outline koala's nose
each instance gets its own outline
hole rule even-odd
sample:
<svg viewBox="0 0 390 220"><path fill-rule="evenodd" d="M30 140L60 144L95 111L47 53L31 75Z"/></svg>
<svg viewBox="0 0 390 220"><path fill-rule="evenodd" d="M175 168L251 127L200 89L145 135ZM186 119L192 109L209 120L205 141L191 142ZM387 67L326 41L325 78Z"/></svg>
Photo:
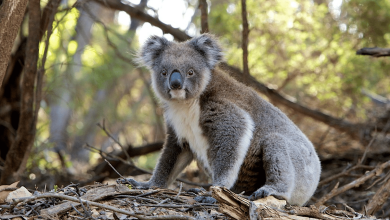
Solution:
<svg viewBox="0 0 390 220"><path fill-rule="evenodd" d="M174 71L171 75L169 79L169 84L172 90L173 89L181 89L183 84L183 80L181 75L178 71Z"/></svg>

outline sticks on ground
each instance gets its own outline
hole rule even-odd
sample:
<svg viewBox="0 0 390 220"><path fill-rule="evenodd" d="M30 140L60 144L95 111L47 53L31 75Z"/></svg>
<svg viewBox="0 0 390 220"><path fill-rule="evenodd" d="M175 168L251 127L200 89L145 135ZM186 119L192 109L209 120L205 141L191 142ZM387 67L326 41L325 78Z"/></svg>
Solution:
<svg viewBox="0 0 390 220"><path fill-rule="evenodd" d="M338 183L331 192L327 194L317 201L315 205L318 207L333 197L338 195L352 188L357 187L362 184L366 181L375 176L377 176L382 173L384 169L390 167L390 161L388 161L376 167L376 168L369 172L368 172L361 177L355 180L348 184L347 184L340 188L338 188Z"/></svg>
<svg viewBox="0 0 390 220"><path fill-rule="evenodd" d="M376 212L379 211L384 204L390 196L390 190L389 192L390 186L390 177L377 191L373 197L369 200L367 205L365 209L367 215L372 215Z"/></svg>

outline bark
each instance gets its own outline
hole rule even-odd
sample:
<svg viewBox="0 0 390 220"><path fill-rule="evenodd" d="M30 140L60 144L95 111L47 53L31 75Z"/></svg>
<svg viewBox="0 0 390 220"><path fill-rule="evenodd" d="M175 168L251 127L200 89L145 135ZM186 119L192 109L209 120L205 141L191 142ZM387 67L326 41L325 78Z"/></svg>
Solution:
<svg viewBox="0 0 390 220"><path fill-rule="evenodd" d="M18 127L20 114L20 98L21 93L20 86L20 82L24 65L25 59L27 38L23 38L19 45L15 54L13 54L9 63L6 75L3 82L3 85L0 89L0 105L3 109L0 118L1 123L0 126L0 143L2 143L0 149L1 158L5 161L9 150L11 146L14 141Z"/></svg>
<svg viewBox="0 0 390 220"><path fill-rule="evenodd" d="M207 33L209 32L208 19L208 5L206 0L199 0L199 7L201 11L201 33Z"/></svg>
<svg viewBox="0 0 390 220"><path fill-rule="evenodd" d="M25 13L26 6L28 1L26 0L4 0L1 5L0 10L0 88L1 88L8 64L11 53L11 51Z"/></svg>
<svg viewBox="0 0 390 220"><path fill-rule="evenodd" d="M247 82L249 78L249 74L248 59L248 40L249 32L247 15L246 2L246 0L241 0L242 14L242 23L243 27L242 34L242 41L243 61L243 81L246 82Z"/></svg>
<svg viewBox="0 0 390 220"><path fill-rule="evenodd" d="M22 84L23 87L22 92L22 97L20 117L16 138L7 155L4 169L1 178L1 184L8 184L14 182L18 179L18 175L24 170L23 163L24 158L29 155L34 140L35 134L34 111L34 87L37 71L37 66L39 46L39 40L40 10L40 0L29 0L29 35L26 48L26 61L25 72Z"/></svg>
<svg viewBox="0 0 390 220"><path fill-rule="evenodd" d="M3 82L3 85L0 89L0 140L1 146L0 150L1 158L5 161L9 149L14 141L18 127L20 115L21 87L21 80L24 67L26 51L26 45L27 39L26 37L22 37L15 53L11 56ZM42 39L44 33L49 23L50 18L53 18L53 9L57 8L60 0L50 0L45 7L42 14L42 18L40 22L40 39Z"/></svg>

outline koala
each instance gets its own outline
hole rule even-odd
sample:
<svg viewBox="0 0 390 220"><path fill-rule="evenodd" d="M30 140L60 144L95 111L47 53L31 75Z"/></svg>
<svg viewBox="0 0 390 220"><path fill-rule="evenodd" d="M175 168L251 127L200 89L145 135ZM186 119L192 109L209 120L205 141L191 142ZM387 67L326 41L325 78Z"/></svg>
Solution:
<svg viewBox="0 0 390 220"><path fill-rule="evenodd" d="M173 42L161 37L155 36L150 37L143 46L139 54L139 61L150 69L153 89L163 108L166 125L166 140L156 167L150 180L146 182L138 182L132 179L128 179L133 186L138 188L167 187L194 158L201 165L212 180L213 185L226 187L237 193L245 192L253 200L271 195L284 199L291 204L300 206L305 204L314 193L319 181L321 170L319 158L312 144L297 126L280 110L260 97L254 90L235 80L216 66L223 58L222 50L216 38L209 34L204 34L185 42Z"/></svg>

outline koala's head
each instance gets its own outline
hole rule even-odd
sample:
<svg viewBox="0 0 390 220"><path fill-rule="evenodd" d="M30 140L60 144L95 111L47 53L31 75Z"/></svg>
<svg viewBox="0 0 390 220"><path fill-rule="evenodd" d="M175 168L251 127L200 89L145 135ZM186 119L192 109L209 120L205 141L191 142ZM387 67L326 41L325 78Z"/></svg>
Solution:
<svg viewBox="0 0 390 220"><path fill-rule="evenodd" d="M204 91L211 77L212 71L218 62L222 61L222 51L216 39L212 35L204 34L183 43L171 42L162 37L154 36L149 38L141 49L139 57L140 61L152 71L152 86L159 98L165 100L189 99L197 97Z"/></svg>

